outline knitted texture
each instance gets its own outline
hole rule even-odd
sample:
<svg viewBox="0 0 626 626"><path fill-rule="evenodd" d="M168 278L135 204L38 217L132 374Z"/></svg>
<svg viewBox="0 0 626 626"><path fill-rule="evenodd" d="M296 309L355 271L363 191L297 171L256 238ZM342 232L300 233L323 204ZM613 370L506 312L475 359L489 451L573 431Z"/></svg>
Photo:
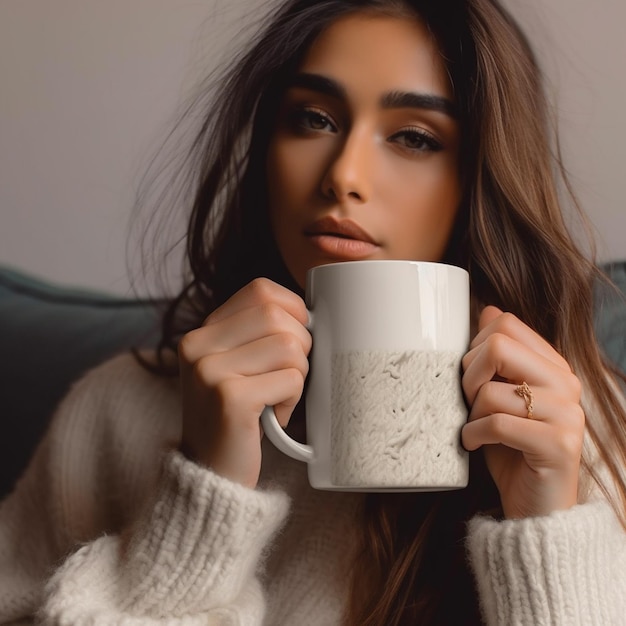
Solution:
<svg viewBox="0 0 626 626"><path fill-rule="evenodd" d="M332 361L332 393L331 458L333 484L360 487L466 487L468 478L468 453L461 448L459 431L468 418L458 373L462 357L461 353L437 351L352 351L334 353Z"/></svg>
<svg viewBox="0 0 626 626"><path fill-rule="evenodd" d="M261 478L257 490L245 489L189 461L176 451L181 429L180 400L177 382L155 377L138 366L131 357L121 357L102 366L80 381L62 404L16 491L0 505L0 624L37 617L45 624L68 625L224 624L286 626L330 626L342 624L362 494L316 491L308 486L305 465L283 456L264 440ZM610 508L600 500L543 518L501 522L479 516L468 525L468 556L476 574L479 596L487 624L619 624L625 612L626 536Z"/></svg>
<svg viewBox="0 0 626 626"><path fill-rule="evenodd" d="M626 612L626 578L623 567L626 562L626 549L623 537L623 531L606 502L598 501L542 517L498 522L478 516L469 523L468 543L469 553L477 578L483 613L488 624L505 626L520 624L576 626L602 626L623 624Z"/></svg>
<svg viewBox="0 0 626 626"><path fill-rule="evenodd" d="M263 596L254 575L261 549L283 520L287 511L287 503L284 494L248 490L201 469L174 452L166 460L162 482L154 500L132 527L128 538L117 536L103 537L79 550L50 581L47 591L48 599L43 612L51 623L88 620L94 624L117 624L133 617L132 623L140 619L150 622L177 623L178 619L200 624L211 618L212 623L229 623L228 614L245 623L260 623L264 614ZM238 604L237 610L228 608L235 600Z"/></svg>

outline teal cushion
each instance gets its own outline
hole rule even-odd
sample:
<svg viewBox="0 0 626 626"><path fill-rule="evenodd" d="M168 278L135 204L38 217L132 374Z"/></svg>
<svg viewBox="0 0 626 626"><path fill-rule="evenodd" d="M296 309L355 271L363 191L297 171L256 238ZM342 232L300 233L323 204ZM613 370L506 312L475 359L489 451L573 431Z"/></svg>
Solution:
<svg viewBox="0 0 626 626"><path fill-rule="evenodd" d="M0 401L3 435L0 439L0 497L8 491L25 466L34 446L43 432L56 405L67 391L71 383L88 369L122 351L155 345L158 334L158 311L154 304L133 299L117 298L99 292L61 287L14 270L0 267Z"/></svg>
<svg viewBox="0 0 626 626"><path fill-rule="evenodd" d="M626 372L626 260L605 265L603 269L618 289L613 289L603 285L599 285L595 295L596 302L595 315L596 334L599 342L609 360L619 368L622 372Z"/></svg>

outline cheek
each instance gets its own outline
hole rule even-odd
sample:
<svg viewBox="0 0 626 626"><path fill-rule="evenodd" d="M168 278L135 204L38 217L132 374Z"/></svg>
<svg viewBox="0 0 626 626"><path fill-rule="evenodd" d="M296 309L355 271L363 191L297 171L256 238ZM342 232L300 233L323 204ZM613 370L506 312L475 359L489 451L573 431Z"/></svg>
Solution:
<svg viewBox="0 0 626 626"><path fill-rule="evenodd" d="M282 188L285 180L288 180L284 172L284 159L278 145L272 143L269 148L267 158L266 173L268 184L268 192L270 204L270 211L274 211L277 199L282 195Z"/></svg>
<svg viewBox="0 0 626 626"><path fill-rule="evenodd" d="M297 199L304 200L316 192L324 175L325 167L329 160L333 149L332 137L308 141L282 137L278 135L271 144L268 153L267 172L271 202L278 204L291 203Z"/></svg>
<svg viewBox="0 0 626 626"><path fill-rule="evenodd" d="M285 234L281 231L289 230L297 216L298 210L302 205L306 192L307 163L306 156L288 141L275 141L269 146L266 171L268 186L269 214L273 232L280 244Z"/></svg>
<svg viewBox="0 0 626 626"><path fill-rule="evenodd" d="M270 192L278 201L282 196L292 194L301 188L306 176L308 156L304 150L288 141L276 141L270 148L268 156L268 180L270 184Z"/></svg>
<svg viewBox="0 0 626 626"><path fill-rule="evenodd" d="M396 231L397 241L403 246L400 255L422 257L426 260L439 260L443 255L451 234L461 201L460 183L455 170L449 171L437 171L412 178L412 185L403 187L401 196L398 200L398 205L403 207L402 214L396 222Z"/></svg>

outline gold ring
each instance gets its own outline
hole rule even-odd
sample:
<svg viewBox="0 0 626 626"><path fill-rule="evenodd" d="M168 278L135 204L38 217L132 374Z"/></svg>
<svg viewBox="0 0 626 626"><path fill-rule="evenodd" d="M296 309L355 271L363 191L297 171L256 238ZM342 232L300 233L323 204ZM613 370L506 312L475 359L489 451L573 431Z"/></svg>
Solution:
<svg viewBox="0 0 626 626"><path fill-rule="evenodd" d="M534 397L532 392L528 384L524 381L519 385L515 389L516 394L523 398L525 400L528 413L527 412L527 417L531 419L533 418L534 404Z"/></svg>

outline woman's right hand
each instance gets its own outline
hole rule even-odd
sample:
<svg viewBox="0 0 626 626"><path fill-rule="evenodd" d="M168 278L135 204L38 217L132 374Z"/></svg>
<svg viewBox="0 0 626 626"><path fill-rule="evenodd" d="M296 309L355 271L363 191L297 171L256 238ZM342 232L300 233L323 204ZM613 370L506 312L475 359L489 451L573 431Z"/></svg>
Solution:
<svg viewBox="0 0 626 626"><path fill-rule="evenodd" d="M183 417L181 449L187 457L210 468L224 477L252 488L257 485L261 463L261 439L260 414L266 405L273 406L279 423L285 428L301 395L308 370L308 356L312 341L306 326L308 316L304 301L293 292L267 279L261 278L249 283L209 316L201 327L186 334L179 345Z"/></svg>

